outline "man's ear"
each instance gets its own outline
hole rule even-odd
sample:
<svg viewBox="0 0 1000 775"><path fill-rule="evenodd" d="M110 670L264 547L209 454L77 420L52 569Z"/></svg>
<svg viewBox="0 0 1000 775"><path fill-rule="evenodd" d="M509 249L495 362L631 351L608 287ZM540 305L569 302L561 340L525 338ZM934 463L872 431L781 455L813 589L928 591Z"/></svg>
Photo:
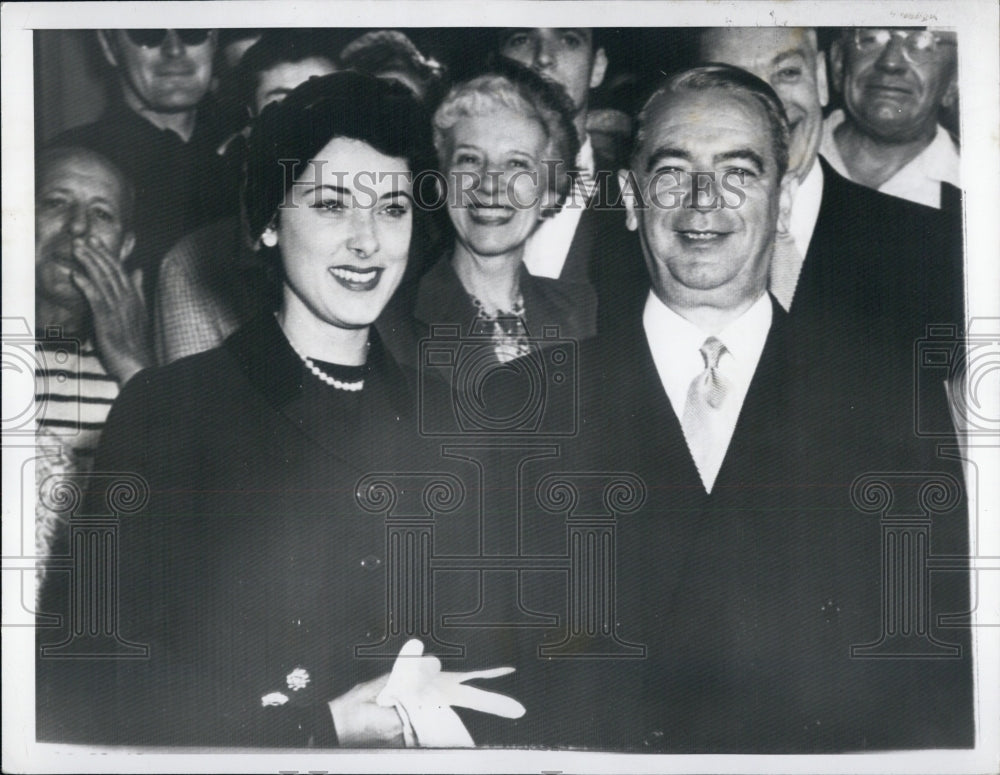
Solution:
<svg viewBox="0 0 1000 775"><path fill-rule="evenodd" d="M608 65L608 60L604 48L602 47L595 51L593 58L589 88L594 89L601 85L604 79Z"/></svg>
<svg viewBox="0 0 1000 775"><path fill-rule="evenodd" d="M844 56L843 43L841 39L836 39L830 44L829 55L830 68L829 77L829 83L835 91L842 93L843 89L844 65Z"/></svg>
<svg viewBox="0 0 1000 775"><path fill-rule="evenodd" d="M625 206L626 214L626 225L629 231L636 231L638 228L637 203L638 199L635 187L636 182L629 170L622 169L618 171L617 175L622 195L622 200Z"/></svg>
<svg viewBox="0 0 1000 775"><path fill-rule="evenodd" d="M122 245L119 251L119 262L123 263L130 257L134 250L136 241L134 232L128 231L123 240Z"/></svg>
<svg viewBox="0 0 1000 775"><path fill-rule="evenodd" d="M818 52L816 62L816 79L819 99L821 106L826 107L829 101L829 88L827 72L827 65L825 56L822 52Z"/></svg>
<svg viewBox="0 0 1000 775"><path fill-rule="evenodd" d="M113 31L101 29L96 31L98 41L105 59L113 67L118 67L118 55L117 44L113 37Z"/></svg>
<svg viewBox="0 0 1000 775"><path fill-rule="evenodd" d="M789 170L784 176L780 186L777 231L782 234L789 234L791 227L791 212L792 208L799 184L799 178Z"/></svg>
<svg viewBox="0 0 1000 775"><path fill-rule="evenodd" d="M947 88L943 96L940 103L942 107L949 108L955 104L959 95L959 90L957 76L957 70L953 71Z"/></svg>

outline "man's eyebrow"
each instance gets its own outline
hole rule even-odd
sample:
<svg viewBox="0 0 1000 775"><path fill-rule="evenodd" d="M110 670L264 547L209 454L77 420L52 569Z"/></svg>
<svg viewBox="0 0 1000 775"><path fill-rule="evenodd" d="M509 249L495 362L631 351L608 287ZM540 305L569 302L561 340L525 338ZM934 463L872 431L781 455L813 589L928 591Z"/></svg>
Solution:
<svg viewBox="0 0 1000 775"><path fill-rule="evenodd" d="M693 157L688 151L678 148L663 146L654 150L650 155L647 161L645 171L647 174L653 171L664 158L674 158L686 161L690 161Z"/></svg>
<svg viewBox="0 0 1000 775"><path fill-rule="evenodd" d="M44 187L38 191L37 196L45 196L55 194L60 194L74 197L78 194L74 189L58 185L53 186ZM86 197L86 203L88 206L96 204L104 205L116 210L118 206L114 200L104 196Z"/></svg>
<svg viewBox="0 0 1000 775"><path fill-rule="evenodd" d="M796 48L783 51L774 56L771 61L772 64L779 64L786 60L797 56L806 59L806 51L800 47L796 47Z"/></svg>
<svg viewBox="0 0 1000 775"><path fill-rule="evenodd" d="M532 32L535 28L505 28L501 33L501 39L505 42L511 37L518 34L527 34Z"/></svg>
<svg viewBox="0 0 1000 775"><path fill-rule="evenodd" d="M404 197L408 199L413 200L413 198L410 193L404 191L398 190L392 190L382 194L379 198L380 200L385 199L394 199Z"/></svg>
<svg viewBox="0 0 1000 775"><path fill-rule="evenodd" d="M762 173L766 168L763 157L755 151L746 147L745 149L736 149L718 154L714 158L715 163L731 160L748 160L756 166L759 173Z"/></svg>

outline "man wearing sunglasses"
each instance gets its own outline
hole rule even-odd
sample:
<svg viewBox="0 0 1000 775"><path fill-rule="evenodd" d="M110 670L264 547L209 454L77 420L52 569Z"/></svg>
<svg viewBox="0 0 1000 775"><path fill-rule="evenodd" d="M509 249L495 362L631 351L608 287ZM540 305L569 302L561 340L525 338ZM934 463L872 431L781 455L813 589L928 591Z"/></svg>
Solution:
<svg viewBox="0 0 1000 775"><path fill-rule="evenodd" d="M954 31L915 28L903 29L856 28L847 30L831 47L832 84L842 92L845 109L835 111L826 119L821 152L839 172L857 182L883 192L937 208L950 209L958 202L960 155L949 133L937 123L940 109L952 106L958 97L957 74L957 43Z"/></svg>
<svg viewBox="0 0 1000 775"><path fill-rule="evenodd" d="M116 76L117 93L102 116L94 123L70 130L56 139L55 144L87 147L109 158L136 183L135 233L137 241L129 269L142 268L148 297L154 288L159 263L166 251L182 235L225 213L227 204L236 201L239 187L216 152L222 132L210 94L217 43L217 30L199 29L98 30L97 39L104 57Z"/></svg>

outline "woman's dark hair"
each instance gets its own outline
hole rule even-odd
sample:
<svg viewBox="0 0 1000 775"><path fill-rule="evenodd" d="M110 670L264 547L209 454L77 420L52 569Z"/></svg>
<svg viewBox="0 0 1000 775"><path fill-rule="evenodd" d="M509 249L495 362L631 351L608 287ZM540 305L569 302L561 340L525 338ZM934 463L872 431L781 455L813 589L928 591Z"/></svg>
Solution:
<svg viewBox="0 0 1000 775"><path fill-rule="evenodd" d="M322 30L281 29L265 31L259 40L247 49L236 68L223 84L224 98L243 109L250 109L252 113L261 74L281 64L300 62L307 59L318 58L328 60L332 69L336 69L336 58L333 52L334 47L328 33Z"/></svg>
<svg viewBox="0 0 1000 775"><path fill-rule="evenodd" d="M293 177L335 137L362 141L387 156L405 159L414 175L434 168L429 118L405 87L354 72L340 72L309 80L296 88L283 101L269 104L253 123L247 145L246 168L243 202L250 241L256 244L267 226L271 224L293 181Z"/></svg>
<svg viewBox="0 0 1000 775"><path fill-rule="evenodd" d="M424 56L412 41L402 32L395 30L376 30L365 33L345 46L339 55L338 64L345 69L351 69L378 77L389 71L396 70L407 73L420 85L424 93L423 102L433 105L440 98L439 89L445 80L447 69L435 59Z"/></svg>

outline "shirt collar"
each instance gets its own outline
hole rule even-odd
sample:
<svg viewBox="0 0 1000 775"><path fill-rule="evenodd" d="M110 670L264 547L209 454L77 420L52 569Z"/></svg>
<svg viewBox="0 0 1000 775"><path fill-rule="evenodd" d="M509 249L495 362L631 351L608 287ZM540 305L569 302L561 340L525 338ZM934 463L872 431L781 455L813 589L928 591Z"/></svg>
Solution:
<svg viewBox="0 0 1000 775"><path fill-rule="evenodd" d="M593 147L589 133L585 133L585 137L576 158L576 164L581 173L586 175L593 180L596 166Z"/></svg>
<svg viewBox="0 0 1000 775"><path fill-rule="evenodd" d="M807 255L808 250L821 207L824 181L822 167L817 156L814 161L811 169L804 180L800 184L796 192L790 215L790 233L798 251L803 256Z"/></svg>
<svg viewBox="0 0 1000 775"><path fill-rule="evenodd" d="M748 364L751 372L756 368L772 319L772 306L769 294L765 291L750 308L716 335L726 346L741 370L745 370Z"/></svg>
<svg viewBox="0 0 1000 775"><path fill-rule="evenodd" d="M931 143L911 164L918 162L921 170L927 178L940 182L945 182L960 188L959 170L960 166L960 156L950 135L942 126L938 125L935 136Z"/></svg>
<svg viewBox="0 0 1000 775"><path fill-rule="evenodd" d="M643 326L660 379L669 398L680 416L691 380L704 369L704 362L699 352L706 339L713 334L704 331L671 309L650 290L643 314ZM727 352L720 364L742 387L744 392L757 367L772 322L773 310L770 294L764 292L756 302L738 318L713 335L726 345Z"/></svg>
<svg viewBox="0 0 1000 775"><path fill-rule="evenodd" d="M737 361L758 355L772 320L772 307L769 295L765 291L740 317L732 321L714 336L722 342ZM711 334L704 331L662 302L651 290L645 308L643 322L649 336L673 349L698 349Z"/></svg>
<svg viewBox="0 0 1000 775"><path fill-rule="evenodd" d="M918 202L933 207L940 207L940 191L938 186L927 192L920 192L920 181L946 182L960 188L960 155L947 130L938 124L934 139L924 151L912 160L881 186L878 190L884 193ZM824 121L820 152L833 168L845 178L853 181L836 144L834 133L838 126L846 120L846 115L842 109L836 109Z"/></svg>

